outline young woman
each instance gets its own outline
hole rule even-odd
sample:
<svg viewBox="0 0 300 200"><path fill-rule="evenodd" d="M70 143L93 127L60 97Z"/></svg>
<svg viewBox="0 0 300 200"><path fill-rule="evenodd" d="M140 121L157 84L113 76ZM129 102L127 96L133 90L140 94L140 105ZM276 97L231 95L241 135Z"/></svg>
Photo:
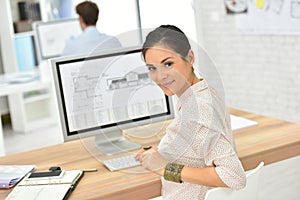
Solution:
<svg viewBox="0 0 300 200"><path fill-rule="evenodd" d="M237 155L231 131L229 115L223 102L214 89L210 87L204 78L198 78L194 72L193 65L195 58L189 42L185 34L177 27L170 25L162 25L149 33L144 44L142 53L151 77L167 96L176 95L178 98L178 114L166 130L166 132L158 147L140 151L136 157L145 168L161 175L163 199L177 200L181 199L186 200L204 199L206 192L212 187L229 187L235 189L240 189L244 187L246 183L246 177L240 161Z"/></svg>

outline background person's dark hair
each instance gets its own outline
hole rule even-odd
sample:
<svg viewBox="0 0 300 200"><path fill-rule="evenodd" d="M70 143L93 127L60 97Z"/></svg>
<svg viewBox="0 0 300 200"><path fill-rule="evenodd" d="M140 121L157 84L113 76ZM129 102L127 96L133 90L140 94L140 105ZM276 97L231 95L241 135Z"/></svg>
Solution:
<svg viewBox="0 0 300 200"><path fill-rule="evenodd" d="M162 25L157 28L149 33L146 38L146 39L143 45L142 52L143 57L145 58L145 54L148 49L152 47L157 45L161 45L169 48L180 55L184 58L187 56L188 52L191 48L191 46L188 39L182 30L181 30L177 27L173 25Z"/></svg>
<svg viewBox="0 0 300 200"><path fill-rule="evenodd" d="M83 20L86 25L96 25L98 18L99 13L99 9L97 5L97 4L94 3L89 1L86 1L81 3L76 6L76 11L78 15L82 17Z"/></svg>

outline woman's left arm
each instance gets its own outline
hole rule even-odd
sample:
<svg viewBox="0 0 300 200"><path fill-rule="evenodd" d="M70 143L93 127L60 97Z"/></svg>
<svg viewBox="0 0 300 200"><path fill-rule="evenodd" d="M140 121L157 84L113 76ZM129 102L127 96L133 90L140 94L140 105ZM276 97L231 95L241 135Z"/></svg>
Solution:
<svg viewBox="0 0 300 200"><path fill-rule="evenodd" d="M182 169L181 176L182 181L191 182L189 183L199 184L211 187L228 187L234 189L241 189L245 187L246 183L246 175L242 165L236 153L232 144L226 139L224 135L220 135L220 137L212 148L205 155L204 159L207 167L203 168L193 168L186 166Z"/></svg>
<svg viewBox="0 0 300 200"><path fill-rule="evenodd" d="M196 168L185 166L184 166L181 173L181 179L183 182L187 182L195 184L198 184L209 187L228 187L220 178L218 174L217 174L214 166L203 168Z"/></svg>
<svg viewBox="0 0 300 200"><path fill-rule="evenodd" d="M181 181L186 182L203 185L205 186L212 187L228 187L220 178L218 174L217 174L214 166L210 167L202 168L195 168L187 166L184 166L182 170L180 175ZM165 168L168 163L160 154L157 150L153 148L140 154L139 159L144 167L149 170L152 171L161 176L164 176Z"/></svg>
<svg viewBox="0 0 300 200"><path fill-rule="evenodd" d="M221 156L217 150L211 152L208 156L214 160L209 161L211 166L203 168L197 168L186 166L183 167L180 176L181 181L211 187L229 187L235 189L240 189L245 187L246 182L246 178L245 173L241 164L236 154L235 153L225 156ZM165 168L168 163L155 148L149 149L151 150L141 152L137 157L138 160L140 160L142 165L147 169L154 172L159 175L164 176ZM224 145L222 142L217 145ZM217 148L218 150L223 149L221 148Z"/></svg>

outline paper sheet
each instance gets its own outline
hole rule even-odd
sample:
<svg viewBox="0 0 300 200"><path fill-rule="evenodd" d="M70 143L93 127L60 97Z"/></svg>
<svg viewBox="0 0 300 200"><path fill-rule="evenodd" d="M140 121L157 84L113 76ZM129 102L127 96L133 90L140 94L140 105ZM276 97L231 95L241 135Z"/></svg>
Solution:
<svg viewBox="0 0 300 200"><path fill-rule="evenodd" d="M259 124L255 121L251 120L241 117L240 117L234 115L230 115L231 121L231 126L233 131L236 130L237 130L253 126Z"/></svg>
<svg viewBox="0 0 300 200"><path fill-rule="evenodd" d="M35 165L0 165L0 188L10 188L13 186L27 174L35 168Z"/></svg>

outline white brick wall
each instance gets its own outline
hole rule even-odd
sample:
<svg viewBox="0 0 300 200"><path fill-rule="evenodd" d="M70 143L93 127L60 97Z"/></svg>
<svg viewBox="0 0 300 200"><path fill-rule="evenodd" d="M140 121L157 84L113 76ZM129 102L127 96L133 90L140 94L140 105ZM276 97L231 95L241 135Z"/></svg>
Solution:
<svg viewBox="0 0 300 200"><path fill-rule="evenodd" d="M223 0L194 0L194 4L197 27L198 40L203 42L204 47L215 63L218 71L222 79L225 90L227 104L232 107L289 121L300 123L300 35L243 35L238 32L235 27L235 20L234 15L227 15L225 11Z"/></svg>

